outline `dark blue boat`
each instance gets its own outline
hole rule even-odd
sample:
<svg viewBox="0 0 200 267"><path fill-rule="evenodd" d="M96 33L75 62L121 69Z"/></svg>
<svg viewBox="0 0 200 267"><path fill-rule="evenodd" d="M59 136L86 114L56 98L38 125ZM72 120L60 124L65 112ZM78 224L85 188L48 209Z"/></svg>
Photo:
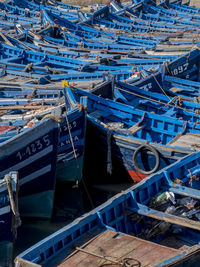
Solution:
<svg viewBox="0 0 200 267"><path fill-rule="evenodd" d="M199 193L200 185L199 179L200 171L199 167L200 159L200 153L195 153L148 177L136 185L123 192L116 195L100 206L79 218L63 228L39 242L16 257L15 262L15 266L17 267L26 262L26 264L36 264L39 266L68 266L73 267L106 265L111 264L115 266L122 266L127 262L132 266L155 266L198 267L200 258L200 248L199 244L200 238L200 223L199 219L200 211L200 197Z"/></svg>
<svg viewBox="0 0 200 267"><path fill-rule="evenodd" d="M0 181L0 222L1 226L0 235L0 266L12 266L13 262L13 251L14 243L16 239L17 235L17 227L20 226L20 219L18 211L18 208L16 204L18 200L18 192L19 188L18 181L18 173L13 171L8 174L2 179Z"/></svg>
<svg viewBox="0 0 200 267"><path fill-rule="evenodd" d="M200 53L198 48L191 50L190 52L185 54L169 63L166 63L165 66L165 75L169 75L175 77L183 79L187 79L193 81L199 81L199 61Z"/></svg>
<svg viewBox="0 0 200 267"><path fill-rule="evenodd" d="M20 186L19 203L19 208L21 216L46 218L47 219L51 217L53 209L55 184L56 178L55 176L59 133L59 125L54 119L47 119L17 135L1 143L0 144L0 173L1 177L10 171L15 170L19 172L19 182Z"/></svg>
<svg viewBox="0 0 200 267"><path fill-rule="evenodd" d="M168 96L174 96L186 98L191 98L191 101L198 101L200 85L199 80L199 49L192 49L189 53L185 54L174 60L170 62L166 62L160 67L160 71L154 73L148 77L133 84L136 85L135 86L145 90L145 91L156 92L164 94Z"/></svg>
<svg viewBox="0 0 200 267"><path fill-rule="evenodd" d="M81 182L82 176L84 153L85 142L86 126L86 109L84 102L80 104L76 103L75 101L70 103L71 105L67 112L65 108L65 104L58 105L59 99L55 100L52 104L48 105L47 100L44 98L46 105L41 105L41 110L33 112L29 112L33 106L20 106L18 101L11 100L7 102L3 100L0 103L9 111L2 118L2 123L0 123L0 127L8 127L0 133L0 143L16 135L20 127L20 132L26 130L26 126L28 121L38 124L41 119L48 117L56 119L60 122L59 129L59 133L58 150L56 172L56 176L57 180L68 182L77 183ZM12 110L14 104L14 110Z"/></svg>
<svg viewBox="0 0 200 267"><path fill-rule="evenodd" d="M73 87L72 90L68 87L65 91L67 102L71 99L75 98L79 101L80 96L87 96L88 100L88 105L87 114L88 122L87 137L88 143L87 148L88 152L85 158L88 172L96 173L96 181L101 182L114 180L116 183L116 177L125 179L130 177L135 181L139 181L148 175L172 163L178 159L190 153L199 148L200 137L199 132L199 125L189 122L185 122L165 116L161 116L156 114L140 110L137 110L133 107L110 100L104 89L111 85L106 83L102 86L96 87L95 94ZM108 180L107 173L112 174ZM99 93L102 97L96 95Z"/></svg>

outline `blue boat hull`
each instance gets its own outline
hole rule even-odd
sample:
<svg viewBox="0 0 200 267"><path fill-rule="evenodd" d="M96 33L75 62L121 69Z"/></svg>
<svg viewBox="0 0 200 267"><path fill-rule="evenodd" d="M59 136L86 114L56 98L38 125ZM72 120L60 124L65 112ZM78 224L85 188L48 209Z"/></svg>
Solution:
<svg viewBox="0 0 200 267"><path fill-rule="evenodd" d="M199 127L193 123L188 123L165 116L161 116L153 113L138 110L128 105L121 104L109 99L109 91L103 89L108 88L109 83L106 83L88 92L74 87L72 92L70 88L66 88L65 93L70 98L73 94L77 99L83 95L88 97L88 121L86 153L86 172L89 172L93 178L92 173L95 173L95 180L105 180L110 182L111 178L107 179L106 173L111 174L113 179L117 177L124 179L129 175L134 181L138 182L146 176L159 170L180 158L196 150L192 142L188 142L188 138L196 138L195 142L199 143ZM179 143L175 142L180 138L182 138Z"/></svg>
<svg viewBox="0 0 200 267"><path fill-rule="evenodd" d="M129 137L113 134L110 140L110 146L108 143L108 131L97 124L92 120L88 119L87 140L85 163L85 171L88 177L93 177L95 172L95 183L112 183L130 181L130 177L133 181L138 182L145 178L149 174L144 174L135 168L135 163L133 159L136 150L140 147L147 144L146 140L134 139ZM159 166L156 170L160 170L174 162L178 159L185 156L191 152L191 150L184 149L155 144L151 145L159 152ZM155 167L156 162L155 155L148 150L148 153L138 154L137 163L141 170L149 171Z"/></svg>
<svg viewBox="0 0 200 267"><path fill-rule="evenodd" d="M19 180L20 186L19 203L23 204L19 208L21 216L35 217L50 218L52 214L54 198L56 164L57 156L58 134L58 123L51 119L42 122L40 124L12 138L5 142L1 143L0 148L1 154L0 163L0 174L1 176L11 170L15 170L19 171ZM41 202L44 209L42 212L37 208L41 206Z"/></svg>
<svg viewBox="0 0 200 267"><path fill-rule="evenodd" d="M195 153L158 172L150 176L139 183L116 195L100 206L79 218L20 254L15 260L16 267L18 267L23 260L36 263L42 266L53 266L60 264L67 266L80 266L84 261L84 257L85 253L90 252L90 256L86 255L86 263L90 258L90 263L95 260L91 256L101 255L104 261L108 258L124 260L127 254L120 253L124 248L122 244L124 234L128 234L130 242L125 244L130 248L129 253L133 251L134 259L139 266L154 266L158 267L165 266L187 267L191 266L198 267L200 258L200 248L199 244L200 236L200 221L180 215L176 215L166 212L159 211L158 207L157 208L151 208L151 202L157 194L168 191L173 192L175 196L174 204L180 208L179 201L188 197L199 202L200 199L199 192L200 185L199 180L194 180L191 187L190 180L191 174L199 177L200 171L199 167L200 157L200 153ZM105 238L109 233L113 233L109 240ZM148 262L148 265L142 265L143 261ZM157 229L156 235L150 235ZM137 239L131 244L131 238ZM174 182L179 179L182 184ZM107 254L106 246L111 252ZM164 225L170 227L164 229ZM137 254L138 248L139 244L139 254ZM79 250L84 253L80 255ZM157 228L162 224L162 228ZM189 168L191 173L187 172ZM168 205L171 207L171 201ZM168 237L172 238L172 242Z"/></svg>
<svg viewBox="0 0 200 267"><path fill-rule="evenodd" d="M76 107L64 115L63 116L63 121L60 127L60 133L58 153L58 159L56 173L57 180L64 182L80 182L82 178L83 163L84 153L85 138L86 118L85 110L82 108L80 109Z"/></svg>

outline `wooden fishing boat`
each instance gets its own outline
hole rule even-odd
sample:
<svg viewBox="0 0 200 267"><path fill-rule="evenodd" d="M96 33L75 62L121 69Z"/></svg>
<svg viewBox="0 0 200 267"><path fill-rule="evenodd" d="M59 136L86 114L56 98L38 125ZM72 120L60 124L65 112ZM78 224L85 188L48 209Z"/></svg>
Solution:
<svg viewBox="0 0 200 267"><path fill-rule="evenodd" d="M1 121L0 126L5 127L7 126L7 130L0 132L0 143L16 135L20 127L20 132L26 131L26 124L31 122L38 123L46 117L56 118L60 122L59 127L59 133L58 150L56 172L56 176L57 180L68 182L79 183L82 178L84 151L86 128L86 115L85 102L77 104L75 101L70 103L71 105L68 111L66 111L64 103L60 104L61 101L58 97L57 100L53 99L48 104L48 99L43 98L41 102L33 102L34 97L31 104L30 100L21 105L20 100L9 100L11 101L0 100L0 110L5 112L1 117ZM21 99L22 103L23 99Z"/></svg>
<svg viewBox="0 0 200 267"><path fill-rule="evenodd" d="M185 122L165 116L161 116L153 113L137 110L133 107L109 100L109 95L103 94L104 90L103 86L99 86L91 93L71 86L72 90L68 86L65 91L67 102L72 98L76 98L78 102L79 96L87 96L88 100L88 119L87 140L88 140L86 160L87 171L98 172L95 179L103 181L104 177L108 181L107 173L113 174L109 177L110 181L117 177L125 179L129 177L138 182L149 174L161 169L175 161L179 158L191 153L199 147L199 125L189 122ZM105 82L105 87L109 85ZM115 176L116 172L119 176ZM121 177L118 173L122 173Z"/></svg>
<svg viewBox="0 0 200 267"><path fill-rule="evenodd" d="M192 50L189 52L170 62L166 62L161 66L160 71L138 82L134 83L134 85L145 90L167 94L169 96L176 96L190 98L194 100L198 99L200 86L199 79L199 48Z"/></svg>
<svg viewBox="0 0 200 267"><path fill-rule="evenodd" d="M20 186L19 201L19 211L22 216L31 217L45 218L47 219L51 217L53 209L55 184L56 178L55 176L58 144L59 126L55 120L51 119L47 119L34 126L30 127L32 124L24 131L11 138L0 143L0 149L1 153L0 160L1 163L0 172L1 177L10 171L15 170L19 172L19 182Z"/></svg>
<svg viewBox="0 0 200 267"><path fill-rule="evenodd" d="M178 97L170 97L163 94L149 91L141 90L142 89L136 86L119 81L115 82L110 81L110 85L109 87L109 80L106 90L110 91L110 99L114 99L119 102L129 105L135 108L160 115L167 116L181 120L188 121L196 123L199 119L198 110L200 110L200 105L197 103L191 102L191 99L184 98ZM90 89L90 92L95 93L95 89ZM101 95L105 94L104 90L102 90ZM109 97L108 94L107 92L107 97Z"/></svg>
<svg viewBox="0 0 200 267"><path fill-rule="evenodd" d="M172 10L177 10L185 13L194 14L194 15L199 13L200 11L200 9L197 7L187 5L183 4L185 5L181 4L183 5L178 5L175 3L165 3L168 7L174 9Z"/></svg>
<svg viewBox="0 0 200 267"><path fill-rule="evenodd" d="M199 81L199 74L198 76L199 70L199 55L200 55L198 47L197 47L179 58L174 60L171 62L165 65L165 75L167 75L183 79L187 79L193 81Z"/></svg>
<svg viewBox="0 0 200 267"><path fill-rule="evenodd" d="M70 70L75 71L77 73L81 72L86 73L90 73L101 72L103 77L104 71L119 71L117 72L124 71L129 72L133 69L129 66L136 66L140 64L144 69L148 69L152 67L158 67L164 60L159 58L154 60L150 59L129 59L127 63L123 60L105 58L98 61L95 59L91 60L83 59L79 60L71 58L67 58L55 55L47 55L43 53L39 52L29 51L31 50L24 51L21 49L4 44L1 44L2 49L1 51L2 75L6 73L20 76L20 73L25 76L26 75L33 76L46 79L51 81L51 77L44 77L49 75L53 75L57 77L61 77L58 75L67 75Z"/></svg>
<svg viewBox="0 0 200 267"><path fill-rule="evenodd" d="M0 236L0 266L13 266L13 253L14 243L16 239L17 235L17 229L21 223L20 219L17 205L18 197L19 184L18 183L18 173L13 171L6 175L0 181L0 221L1 225Z"/></svg>
<svg viewBox="0 0 200 267"><path fill-rule="evenodd" d="M199 242L200 235L199 208L199 171L200 153L194 153L177 162L157 173L148 177L136 185L116 195L100 206L72 222L53 234L40 241L16 257L14 266L18 267L22 264L41 266L81 266L88 265L92 266L103 265L110 265L117 266L125 264L132 266L174 266L178 267L185 266L193 266L197 267L199 264L199 253L200 249Z"/></svg>
<svg viewBox="0 0 200 267"><path fill-rule="evenodd" d="M198 63L199 53L199 49L194 49L188 53L170 62L166 62L161 66L160 71L156 72L141 80L133 83L135 86L140 88L146 91L156 92L161 94L165 94L168 96L187 98L191 101L198 101L200 85L199 80L199 67Z"/></svg>
<svg viewBox="0 0 200 267"><path fill-rule="evenodd" d="M56 172L56 177L58 181L66 182L79 183L82 179L83 168L84 158L85 140L86 132L86 112L87 104L83 97L79 104L74 100L70 104L70 109L62 115L63 120L60 126L60 134L58 150L58 154Z"/></svg>

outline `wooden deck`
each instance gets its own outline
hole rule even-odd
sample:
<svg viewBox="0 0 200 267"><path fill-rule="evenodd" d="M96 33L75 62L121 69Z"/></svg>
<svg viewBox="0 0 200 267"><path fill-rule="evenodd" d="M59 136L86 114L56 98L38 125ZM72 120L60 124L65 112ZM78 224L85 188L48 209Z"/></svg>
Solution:
<svg viewBox="0 0 200 267"><path fill-rule="evenodd" d="M176 137L168 143L168 145L175 146L180 146L184 147L193 148L200 150L200 134L192 134L188 133L183 135L182 134L179 138L178 135L176 139Z"/></svg>
<svg viewBox="0 0 200 267"><path fill-rule="evenodd" d="M107 230L93 238L83 246L79 246L80 250L77 250L66 258L61 264L56 266L84 267L88 266L92 267L99 266L104 266L104 264L112 264L113 267L124 266L124 265L118 263L123 263L125 259L130 258L129 263L130 265L138 263L142 264L137 266L154 266L159 263L170 258L180 254L181 250L176 249L167 247L160 245L144 240L138 238L130 235L124 234L119 234L113 231Z"/></svg>

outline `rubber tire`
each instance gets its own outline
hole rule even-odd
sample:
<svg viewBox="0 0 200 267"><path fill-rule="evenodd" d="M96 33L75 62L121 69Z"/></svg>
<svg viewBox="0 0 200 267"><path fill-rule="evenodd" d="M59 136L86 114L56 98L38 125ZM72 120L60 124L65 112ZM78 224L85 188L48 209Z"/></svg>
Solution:
<svg viewBox="0 0 200 267"><path fill-rule="evenodd" d="M158 151L150 145L146 144L144 145L142 145L138 147L135 151L133 156L133 160L134 168L139 172L143 174L149 175L157 171L159 167L160 163L160 159ZM136 160L138 153L142 150L144 149L148 150L152 152L156 159L156 163L154 168L152 170L148 171L146 171L142 169L140 169L138 165Z"/></svg>

